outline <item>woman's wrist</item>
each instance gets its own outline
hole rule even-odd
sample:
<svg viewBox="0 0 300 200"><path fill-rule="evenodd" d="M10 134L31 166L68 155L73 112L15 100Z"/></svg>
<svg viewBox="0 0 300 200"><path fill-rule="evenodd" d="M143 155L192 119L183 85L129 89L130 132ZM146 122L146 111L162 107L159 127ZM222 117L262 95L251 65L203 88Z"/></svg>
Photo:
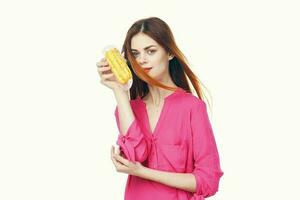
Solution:
<svg viewBox="0 0 300 200"><path fill-rule="evenodd" d="M134 176L141 177L139 178L144 178L144 174L146 173L147 169L148 168L142 165L139 165L139 168L135 171Z"/></svg>
<svg viewBox="0 0 300 200"><path fill-rule="evenodd" d="M128 91L124 91L123 88L119 87L115 87L113 90L115 96L118 97L126 96L128 99Z"/></svg>

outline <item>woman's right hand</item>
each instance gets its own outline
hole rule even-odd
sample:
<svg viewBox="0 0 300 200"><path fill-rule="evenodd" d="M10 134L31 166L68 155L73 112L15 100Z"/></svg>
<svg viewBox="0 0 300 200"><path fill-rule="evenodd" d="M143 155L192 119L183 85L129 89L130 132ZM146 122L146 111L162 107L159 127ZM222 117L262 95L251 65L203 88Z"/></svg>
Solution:
<svg viewBox="0 0 300 200"><path fill-rule="evenodd" d="M114 74L112 73L111 68L108 63L105 57L100 60L101 61L96 63L98 72L101 79L101 84L102 84L113 90L117 89L121 89L122 85L123 84L119 83Z"/></svg>

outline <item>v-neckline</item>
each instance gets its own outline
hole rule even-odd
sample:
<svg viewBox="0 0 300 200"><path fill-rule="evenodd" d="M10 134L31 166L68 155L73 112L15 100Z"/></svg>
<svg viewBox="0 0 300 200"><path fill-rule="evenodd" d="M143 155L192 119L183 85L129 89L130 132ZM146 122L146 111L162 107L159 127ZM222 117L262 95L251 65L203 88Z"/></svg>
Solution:
<svg viewBox="0 0 300 200"><path fill-rule="evenodd" d="M179 87L172 93L165 97L163 101L164 101L160 112L158 118L154 127L152 131L151 128L148 112L147 110L147 106L143 99L139 97L139 99L143 105L145 119L146 121L146 127L151 136L157 135L156 134L156 133L160 125L162 120L167 106L166 102L167 102L169 98L182 89Z"/></svg>
<svg viewBox="0 0 300 200"><path fill-rule="evenodd" d="M144 111L146 120L146 124L148 132L152 135L154 135L156 131L160 121L161 121L162 116L164 112L165 107L165 103L166 103L164 99L164 102L160 112L157 120L154 125L153 130L151 130L151 127L150 120L147 108L147 106L144 102Z"/></svg>

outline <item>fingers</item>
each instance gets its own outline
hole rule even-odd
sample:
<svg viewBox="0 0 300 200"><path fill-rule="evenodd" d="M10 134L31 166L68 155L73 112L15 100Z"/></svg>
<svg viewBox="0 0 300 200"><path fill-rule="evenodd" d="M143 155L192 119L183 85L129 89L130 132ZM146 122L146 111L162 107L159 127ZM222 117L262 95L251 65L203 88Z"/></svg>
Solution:
<svg viewBox="0 0 300 200"><path fill-rule="evenodd" d="M105 58L105 57L101 59L101 61L96 63L97 69L98 72L102 80L103 79L113 80L112 77L113 77L112 73L111 68L108 63L106 59ZM104 74L109 74L108 76L104 76Z"/></svg>
<svg viewBox="0 0 300 200"><path fill-rule="evenodd" d="M116 151L116 154L120 155L120 148L118 148L120 147L116 148L115 153Z"/></svg>
<svg viewBox="0 0 300 200"><path fill-rule="evenodd" d="M98 72L104 72L110 69L109 65L105 58L102 58L100 62L96 62L96 67L97 65Z"/></svg>
<svg viewBox="0 0 300 200"><path fill-rule="evenodd" d="M112 69L108 66L106 67L104 67L98 68L98 72L101 79L104 81L108 80L113 81L115 80L115 77L111 70Z"/></svg>
<svg viewBox="0 0 300 200"><path fill-rule="evenodd" d="M96 63L97 69L97 71L100 77L100 81L99 82L103 85L108 87L112 89L117 88L119 88L120 84L113 72L112 68L111 67L108 63L105 57L101 59L102 60Z"/></svg>
<svg viewBox="0 0 300 200"><path fill-rule="evenodd" d="M114 157L115 153L114 154L115 150L115 148L113 145L111 148L111 159L116 167L119 165L120 165Z"/></svg>
<svg viewBox="0 0 300 200"><path fill-rule="evenodd" d="M103 66L98 68L99 73L100 72L104 72L110 70L111 68L108 64L107 66Z"/></svg>
<svg viewBox="0 0 300 200"><path fill-rule="evenodd" d="M99 74L101 75L104 74L108 74L112 73L111 68L112 67L108 66L106 67L102 67L97 69Z"/></svg>
<svg viewBox="0 0 300 200"><path fill-rule="evenodd" d="M115 159L115 155L119 155L114 152L118 152L117 153L119 152L118 149L116 151L115 148L112 144L111 151L111 156L112 160L117 161L115 162L119 162L119 161Z"/></svg>
<svg viewBox="0 0 300 200"><path fill-rule="evenodd" d="M114 75L113 73L109 74L102 74L101 76L103 80L106 80L111 78L115 76Z"/></svg>
<svg viewBox="0 0 300 200"><path fill-rule="evenodd" d="M115 167L118 172L122 170L122 169L126 169L124 167L124 165L123 165L117 161L113 156L111 159L112 160L114 165L115 165Z"/></svg>
<svg viewBox="0 0 300 200"><path fill-rule="evenodd" d="M126 159L119 155L120 150L119 152L118 148L116 152L118 153L115 153L115 148L112 144L111 151L111 158L116 161L127 166L129 165L130 161Z"/></svg>
<svg viewBox="0 0 300 200"><path fill-rule="evenodd" d="M113 155L115 151L115 148L112 144L111 149L111 155Z"/></svg>
<svg viewBox="0 0 300 200"><path fill-rule="evenodd" d="M104 67L109 65L106 59L105 58L105 57L101 59L99 63L98 61L96 64L98 68Z"/></svg>
<svg viewBox="0 0 300 200"><path fill-rule="evenodd" d="M114 157L116 160L117 161L128 167L130 163L130 161L117 154L114 154Z"/></svg>
<svg viewBox="0 0 300 200"><path fill-rule="evenodd" d="M126 172L124 171L128 170L127 166L124 165L118 161L115 157L116 153L115 155L115 149L113 145L111 148L111 161L112 159L114 166L115 164L116 171L121 172Z"/></svg>

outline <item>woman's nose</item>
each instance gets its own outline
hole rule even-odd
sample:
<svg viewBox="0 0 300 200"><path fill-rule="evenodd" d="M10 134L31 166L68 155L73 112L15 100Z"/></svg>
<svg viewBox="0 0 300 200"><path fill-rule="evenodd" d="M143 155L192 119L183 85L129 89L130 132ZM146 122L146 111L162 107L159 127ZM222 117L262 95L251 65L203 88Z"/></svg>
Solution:
<svg viewBox="0 0 300 200"><path fill-rule="evenodd" d="M145 54L140 54L139 58L138 59L139 64L141 65L142 64L147 63L147 58Z"/></svg>

